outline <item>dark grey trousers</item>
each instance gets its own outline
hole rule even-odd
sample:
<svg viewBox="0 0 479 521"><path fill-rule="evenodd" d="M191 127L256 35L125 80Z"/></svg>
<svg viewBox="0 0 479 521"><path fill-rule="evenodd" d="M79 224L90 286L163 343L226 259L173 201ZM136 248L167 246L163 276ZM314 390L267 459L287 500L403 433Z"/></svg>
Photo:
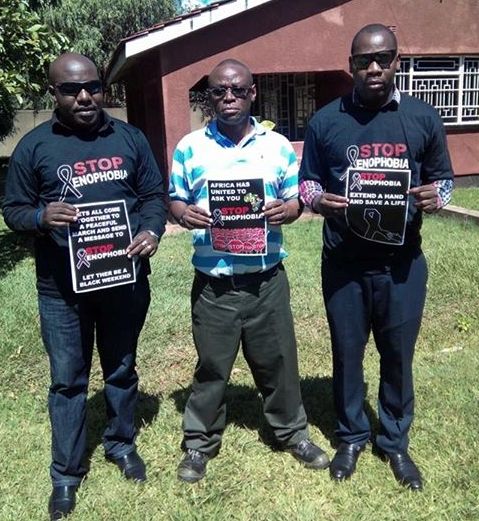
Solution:
<svg viewBox="0 0 479 521"><path fill-rule="evenodd" d="M193 334L198 357L191 394L186 405L183 423L184 437L183 446L201 451L214 457L219 450L226 420L225 389L241 343L244 355L263 398L263 412L280 446L288 447L308 437L307 421L300 392L296 344L291 310L289 284L284 269L281 265L270 277L235 289L228 280L210 278L197 273L194 280L191 297Z"/></svg>

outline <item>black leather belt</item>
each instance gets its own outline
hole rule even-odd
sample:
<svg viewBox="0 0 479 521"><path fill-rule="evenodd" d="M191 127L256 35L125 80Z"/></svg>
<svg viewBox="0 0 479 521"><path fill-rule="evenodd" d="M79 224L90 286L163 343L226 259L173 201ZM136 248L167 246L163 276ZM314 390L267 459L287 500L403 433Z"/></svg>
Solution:
<svg viewBox="0 0 479 521"><path fill-rule="evenodd" d="M278 271L283 269L282 263L279 263L266 271L240 274L234 274L230 276L223 275L219 277L210 276L196 269L194 274L200 279L206 281L213 287L219 287L229 289L239 289L257 285L272 278Z"/></svg>

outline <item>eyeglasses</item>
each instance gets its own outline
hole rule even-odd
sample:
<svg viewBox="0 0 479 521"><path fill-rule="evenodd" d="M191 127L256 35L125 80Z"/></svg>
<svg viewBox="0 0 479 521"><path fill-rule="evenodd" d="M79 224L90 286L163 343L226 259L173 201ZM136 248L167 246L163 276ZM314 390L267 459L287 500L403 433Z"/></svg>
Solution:
<svg viewBox="0 0 479 521"><path fill-rule="evenodd" d="M86 90L90 95L94 95L100 93L103 89L101 81L97 80L85 82L64 82L55 84L55 88L63 95L68 96L72 96L77 97L82 90Z"/></svg>
<svg viewBox="0 0 479 521"><path fill-rule="evenodd" d="M228 91L230 91L232 95L236 98L240 98L245 99L250 92L252 87L212 87L207 90L211 96L218 99L221 99L225 97Z"/></svg>
<svg viewBox="0 0 479 521"><path fill-rule="evenodd" d="M397 54L397 50L388 50L375 53L353 55L351 59L354 66L357 70L363 70L368 69L371 63L375 62L383 69L389 69L391 65Z"/></svg>

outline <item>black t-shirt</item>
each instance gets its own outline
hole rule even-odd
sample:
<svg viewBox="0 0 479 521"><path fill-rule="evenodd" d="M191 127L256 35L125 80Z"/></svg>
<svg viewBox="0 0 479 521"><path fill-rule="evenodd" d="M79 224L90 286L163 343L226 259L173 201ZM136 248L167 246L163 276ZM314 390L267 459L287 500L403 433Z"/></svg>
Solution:
<svg viewBox="0 0 479 521"><path fill-rule="evenodd" d="M436 110L429 104L402 93L399 105L395 100L379 110L373 111L353 103L351 95L336 99L315 114L309 124L304 145L299 181L310 180L318 182L326 192L345 195L345 173L349 167L404 169L411 170L411 187L432 183L437 180L454 179L446 143L444 127ZM323 257L346 261L371 260L382 261L388 258L419 250L421 241L420 234L423 213L415 208L413 196L409 201L404 244L399 246L366 241L353 233L348 227L345 217L341 216L325 219L323 231Z"/></svg>
<svg viewBox="0 0 479 521"><path fill-rule="evenodd" d="M38 292L49 295L67 297L72 295L67 233L67 227L58 227L47 230L38 230L38 214L48 203L61 200L70 204L79 204L108 201L125 200L133 236L143 230L151 230L160 237L164 231L167 211L164 193L163 180L148 143L141 131L126 123L109 117L105 112L103 124L97 132L85 134L75 133L61 124L54 114L53 119L38 126L21 139L10 160L6 185L3 213L7 225L16 231L38 231L35 246ZM138 270L148 269L148 262L138 264Z"/></svg>

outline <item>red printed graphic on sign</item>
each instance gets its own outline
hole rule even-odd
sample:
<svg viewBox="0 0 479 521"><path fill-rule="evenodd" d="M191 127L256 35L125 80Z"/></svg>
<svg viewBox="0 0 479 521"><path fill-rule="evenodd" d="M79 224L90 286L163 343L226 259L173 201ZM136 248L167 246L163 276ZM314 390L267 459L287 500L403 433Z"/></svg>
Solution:
<svg viewBox="0 0 479 521"><path fill-rule="evenodd" d="M225 229L215 228L211 230L213 249L221 251L230 252L236 254L256 254L260 253L264 250L265 240L265 232L264 228L234 229Z"/></svg>

